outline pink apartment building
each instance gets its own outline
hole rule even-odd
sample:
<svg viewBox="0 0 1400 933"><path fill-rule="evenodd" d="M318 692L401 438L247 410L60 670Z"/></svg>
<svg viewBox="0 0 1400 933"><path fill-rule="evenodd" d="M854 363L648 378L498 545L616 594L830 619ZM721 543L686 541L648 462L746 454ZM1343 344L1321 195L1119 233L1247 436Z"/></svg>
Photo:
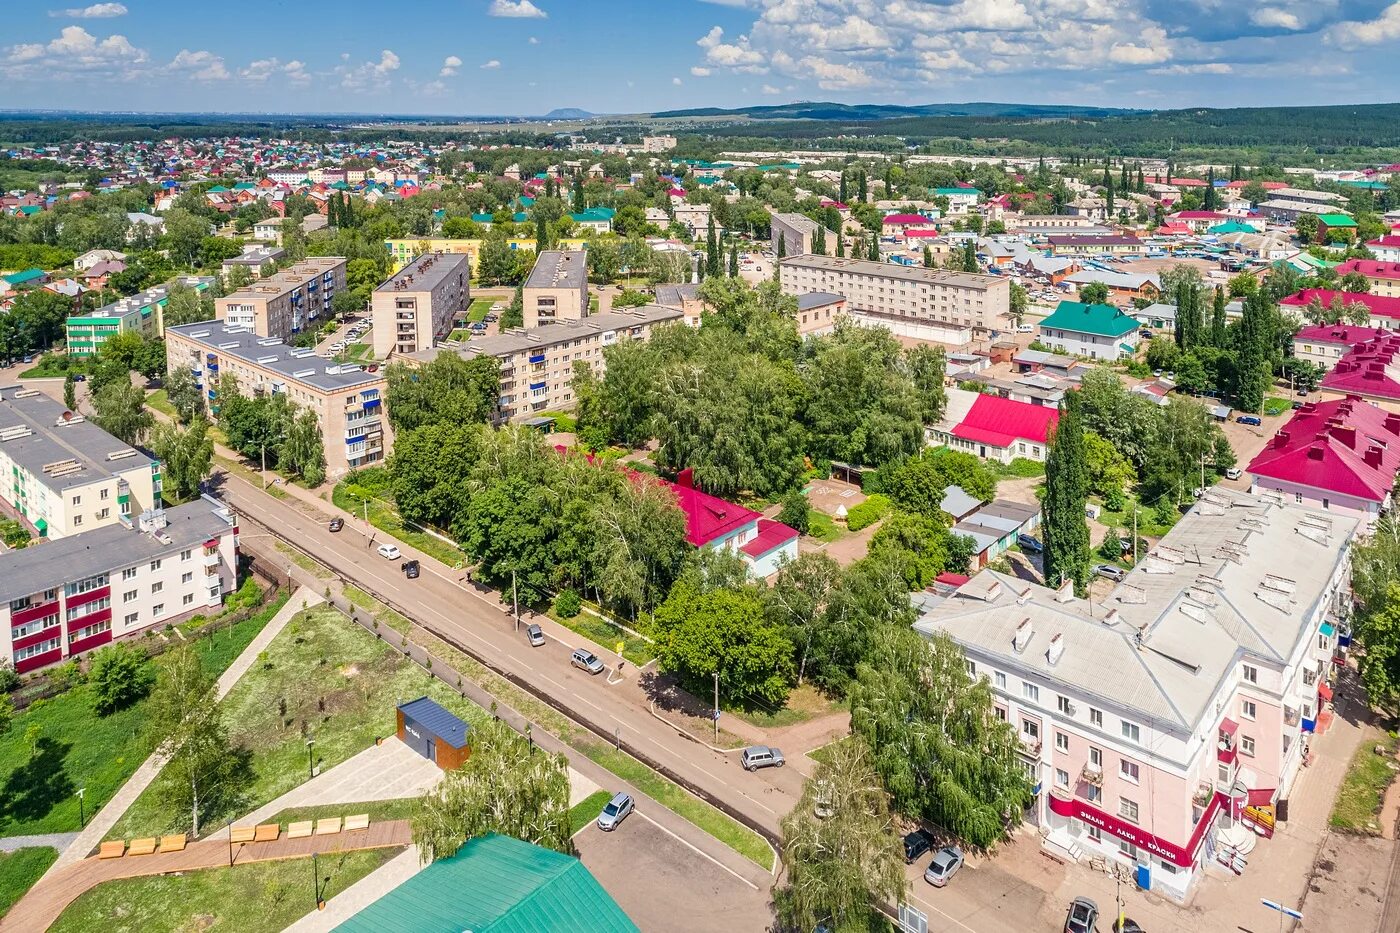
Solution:
<svg viewBox="0 0 1400 933"><path fill-rule="evenodd" d="M1353 517L1217 487L1209 491L1103 602L1095 603L985 569L946 598L922 594L918 630L927 635L945 631L964 649L971 674L991 680L998 716L1012 723L1022 736L1024 766L1037 794L1026 815L1051 853L1069 860L1100 854L1132 868L1141 886L1183 900L1208 861L1244 855L1282 819L1327 687L1340 619L1349 603L1348 551L1359 522Z"/></svg>

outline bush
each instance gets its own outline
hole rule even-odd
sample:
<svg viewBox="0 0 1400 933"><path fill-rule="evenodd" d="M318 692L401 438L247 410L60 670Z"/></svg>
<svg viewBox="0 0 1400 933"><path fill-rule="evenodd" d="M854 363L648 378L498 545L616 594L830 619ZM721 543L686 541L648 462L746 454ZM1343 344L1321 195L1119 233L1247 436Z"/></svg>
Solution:
<svg viewBox="0 0 1400 933"><path fill-rule="evenodd" d="M891 510L891 502L886 496L879 494L869 496L863 503L850 509L847 514L847 528L851 531L859 531L873 524L883 518Z"/></svg>
<svg viewBox="0 0 1400 933"><path fill-rule="evenodd" d="M90 672L94 710L100 715L106 715L126 706L145 696L154 681L154 675L145 653L128 644L112 644L97 651L93 656Z"/></svg>
<svg viewBox="0 0 1400 933"><path fill-rule="evenodd" d="M0 693L8 693L13 691L19 687L21 682L21 678L15 671L11 663L7 661L0 662Z"/></svg>
<svg viewBox="0 0 1400 933"><path fill-rule="evenodd" d="M781 510L778 516L778 521L787 525L802 534L808 534L811 523L811 507L805 495L799 490L790 493L783 497Z"/></svg>
<svg viewBox="0 0 1400 933"><path fill-rule="evenodd" d="M556 598L554 607L556 614L563 618L567 619L576 617L581 612L581 603L578 595L573 589L564 589Z"/></svg>

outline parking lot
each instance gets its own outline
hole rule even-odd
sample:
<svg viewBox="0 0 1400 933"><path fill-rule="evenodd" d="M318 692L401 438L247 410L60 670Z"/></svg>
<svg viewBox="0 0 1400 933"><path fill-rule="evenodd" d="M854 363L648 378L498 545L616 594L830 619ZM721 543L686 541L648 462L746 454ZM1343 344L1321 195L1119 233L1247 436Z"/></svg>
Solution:
<svg viewBox="0 0 1400 933"><path fill-rule="evenodd" d="M641 930L686 933L728 933L732 931L763 931L773 920L766 886L757 886L737 876L650 821L640 810L629 816L617 830L605 834L592 823L573 838L584 864Z"/></svg>

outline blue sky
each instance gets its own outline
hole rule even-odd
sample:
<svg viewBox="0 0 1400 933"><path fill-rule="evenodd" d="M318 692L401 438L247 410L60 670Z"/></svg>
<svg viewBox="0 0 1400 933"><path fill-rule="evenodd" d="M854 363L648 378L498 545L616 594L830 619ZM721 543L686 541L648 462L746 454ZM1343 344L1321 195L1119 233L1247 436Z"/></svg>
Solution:
<svg viewBox="0 0 1400 933"><path fill-rule="evenodd" d="M820 0L677 0L646 4L621 0L420 0L404 5L360 0L250 0L217 9L187 0L128 0L67 6L27 0L8 5L0 48L2 107L114 110L480 114L539 114L556 107L579 107L596 112L633 112L696 106L736 106L813 99L915 103L981 100L1158 107L1367 102L1400 99L1400 0Z"/></svg>

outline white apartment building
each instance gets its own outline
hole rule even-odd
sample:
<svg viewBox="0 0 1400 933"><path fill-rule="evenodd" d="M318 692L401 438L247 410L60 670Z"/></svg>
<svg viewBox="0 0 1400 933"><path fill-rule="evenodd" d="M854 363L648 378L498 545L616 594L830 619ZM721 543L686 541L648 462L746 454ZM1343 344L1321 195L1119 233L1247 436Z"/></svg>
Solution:
<svg viewBox="0 0 1400 933"><path fill-rule="evenodd" d="M919 593L920 633L947 633L966 653L970 674L990 680L997 716L1011 723L1021 736L1023 763L1036 796L1025 817L1040 830L1045 848L1071 860L1097 854L1123 864L1152 890L1181 900L1209 860L1235 861L1251 850L1283 814L1321 708L1332 694L1328 681L1340 623L1349 606L1349 555L1357 518L1284 503L1281 496L1243 494L1218 487L1211 489L1105 600L1094 603L985 569L946 600Z"/></svg>
<svg viewBox="0 0 1400 933"><path fill-rule="evenodd" d="M200 500L173 508L146 511L129 524L113 524L75 536L0 554L0 660L10 660L19 674L50 665L133 634L221 606L224 594L237 589L238 519L220 502L206 495Z"/></svg>
<svg viewBox="0 0 1400 933"><path fill-rule="evenodd" d="M668 135L658 135L654 136L643 136L642 141L642 151L649 153L665 152L677 147L677 137Z"/></svg>
<svg viewBox="0 0 1400 933"><path fill-rule="evenodd" d="M133 516L157 506L161 499L161 465L36 389L17 386L0 388L0 490L0 501L41 538L56 539L130 521Z"/></svg>
<svg viewBox="0 0 1400 933"><path fill-rule="evenodd" d="M896 329L920 331L906 335L950 343L964 343L967 330L1001 329L1010 310L1010 281L1004 277L824 256L808 255L788 257L778 264L782 292L798 296L812 292L833 293L847 298L847 312L854 318L863 318Z"/></svg>
<svg viewBox="0 0 1400 933"><path fill-rule="evenodd" d="M373 352L378 359L386 359L392 354L405 354L427 349L449 336L457 318L464 315L470 303L470 263L468 257L462 254L429 252L416 257L376 288L371 297Z"/></svg>

